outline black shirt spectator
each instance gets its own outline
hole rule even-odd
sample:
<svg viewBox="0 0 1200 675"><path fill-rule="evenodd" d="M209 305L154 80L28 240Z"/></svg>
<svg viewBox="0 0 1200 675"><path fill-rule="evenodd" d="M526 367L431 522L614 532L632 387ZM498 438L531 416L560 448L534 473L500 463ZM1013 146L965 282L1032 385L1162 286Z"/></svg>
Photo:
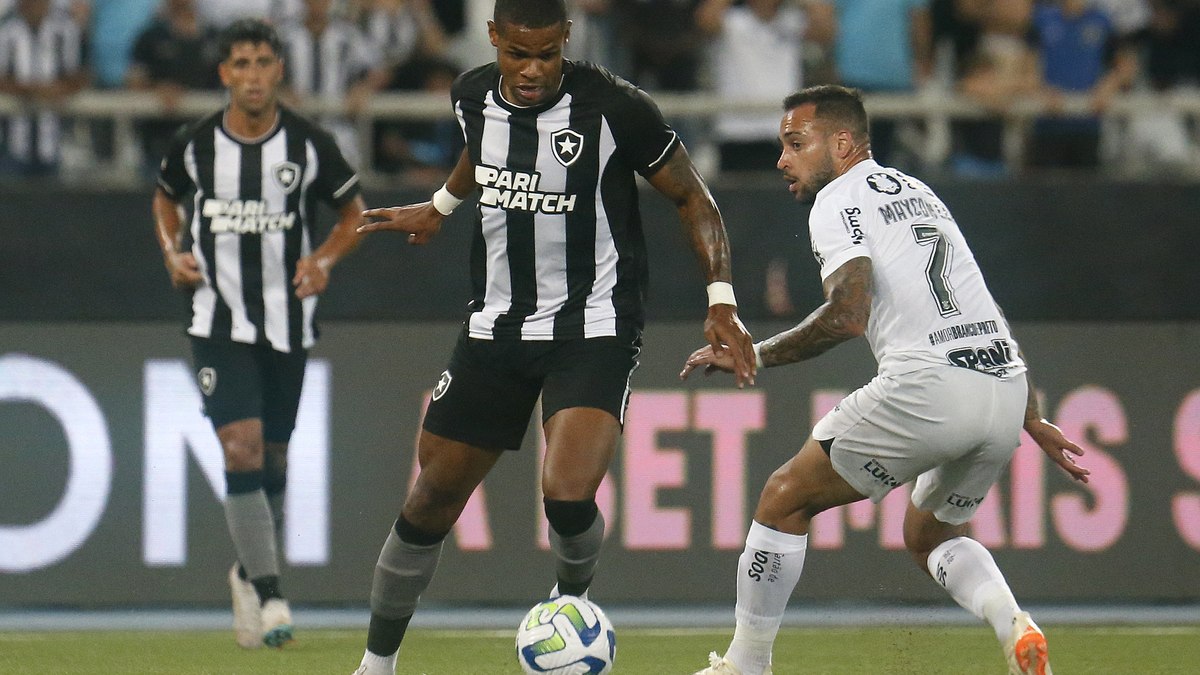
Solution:
<svg viewBox="0 0 1200 675"><path fill-rule="evenodd" d="M131 64L126 76L126 85L133 89L153 91L159 96L164 114L161 118L146 120L138 125L146 158L152 162L165 154L175 130L186 120L176 112L181 96L191 90L216 90L221 85L217 76L217 29L202 22L196 11L194 0L165 0L159 15L138 36L131 55Z"/></svg>

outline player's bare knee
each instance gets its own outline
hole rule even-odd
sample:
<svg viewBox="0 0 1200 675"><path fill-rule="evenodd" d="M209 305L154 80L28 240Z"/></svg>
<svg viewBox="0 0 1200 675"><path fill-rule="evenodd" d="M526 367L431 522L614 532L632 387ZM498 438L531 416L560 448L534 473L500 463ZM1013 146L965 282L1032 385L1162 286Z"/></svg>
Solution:
<svg viewBox="0 0 1200 675"><path fill-rule="evenodd" d="M786 521L798 521L806 524L818 511L804 488L790 473L781 468L775 471L767 481L761 493L754 520L770 527L778 527Z"/></svg>
<svg viewBox="0 0 1200 675"><path fill-rule="evenodd" d="M964 535L966 531L966 524L954 525L937 521L930 513L910 509L905 519L903 531L904 544L915 564L920 568L927 571L927 561L931 553L943 543L951 539Z"/></svg>
<svg viewBox="0 0 1200 675"><path fill-rule="evenodd" d="M251 439L231 438L227 440L222 439L226 470L236 472L256 471L263 468L263 461L262 442Z"/></svg>
<svg viewBox="0 0 1200 675"><path fill-rule="evenodd" d="M590 479L564 479L560 477L543 476L543 496L549 499L563 501L593 501L603 475L598 479L594 481Z"/></svg>
<svg viewBox="0 0 1200 675"><path fill-rule="evenodd" d="M419 479L406 498L403 508L403 513L408 520L426 530L434 532L448 529L456 522L471 494L461 495L456 490L442 489L435 486L423 485Z"/></svg>

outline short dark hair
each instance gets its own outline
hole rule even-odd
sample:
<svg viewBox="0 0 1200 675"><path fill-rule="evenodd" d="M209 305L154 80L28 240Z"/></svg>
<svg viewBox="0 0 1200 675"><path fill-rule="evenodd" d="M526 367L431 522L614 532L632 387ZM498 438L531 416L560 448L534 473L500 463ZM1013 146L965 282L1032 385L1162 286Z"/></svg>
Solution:
<svg viewBox="0 0 1200 675"><path fill-rule="evenodd" d="M253 44L267 44L276 56L282 56L282 43L274 27L262 19L240 19L231 24L221 32L218 43L219 57L222 62L228 59L235 44L245 42Z"/></svg>
<svg viewBox="0 0 1200 675"><path fill-rule="evenodd" d="M564 0L496 0L494 10L493 21L498 27L507 24L531 28L543 28L559 24L565 24L567 20L567 12Z"/></svg>
<svg viewBox="0 0 1200 675"><path fill-rule="evenodd" d="M800 106L810 104L815 105L815 116L820 119L831 121L848 129L858 138L869 140L869 122L860 90L837 85L821 85L806 88L791 94L783 100L783 111L789 111Z"/></svg>

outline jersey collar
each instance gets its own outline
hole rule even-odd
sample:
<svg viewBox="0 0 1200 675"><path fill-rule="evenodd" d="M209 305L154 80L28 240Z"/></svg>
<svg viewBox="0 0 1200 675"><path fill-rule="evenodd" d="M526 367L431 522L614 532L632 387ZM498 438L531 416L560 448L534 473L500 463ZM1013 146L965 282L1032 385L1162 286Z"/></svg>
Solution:
<svg viewBox="0 0 1200 675"><path fill-rule="evenodd" d="M567 82L574 65L570 60L564 59L563 73L556 94L545 102L532 106L521 106L511 102L502 93L502 77L498 74L494 89L495 99L498 105L512 113L523 114L531 113L538 114L552 108L559 103L565 94Z"/></svg>
<svg viewBox="0 0 1200 675"><path fill-rule="evenodd" d="M873 158L867 158L857 163L840 176L831 181L819 191L815 198L819 199L823 195L834 191L844 182L848 182L852 180L856 177L881 170L883 167L876 162Z"/></svg>

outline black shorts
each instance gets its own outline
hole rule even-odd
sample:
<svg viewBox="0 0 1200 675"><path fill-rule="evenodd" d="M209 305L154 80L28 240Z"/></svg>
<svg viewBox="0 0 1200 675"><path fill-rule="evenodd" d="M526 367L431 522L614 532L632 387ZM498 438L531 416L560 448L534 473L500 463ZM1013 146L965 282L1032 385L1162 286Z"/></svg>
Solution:
<svg viewBox="0 0 1200 675"><path fill-rule="evenodd" d="M204 403L204 411L216 429L235 421L246 419L262 419L264 442L287 443L295 427L307 358L306 349L284 354L265 344L250 344L191 337L193 361Z"/></svg>
<svg viewBox="0 0 1200 675"><path fill-rule="evenodd" d="M447 370L443 372L434 390L424 421L424 428L431 433L478 447L515 450L519 448L537 400L541 395L543 423L560 410L576 407L598 408L610 412L622 425L628 401L632 373L637 368L641 345L641 337L607 337L554 341L485 340L468 337L464 331L458 340Z"/></svg>

